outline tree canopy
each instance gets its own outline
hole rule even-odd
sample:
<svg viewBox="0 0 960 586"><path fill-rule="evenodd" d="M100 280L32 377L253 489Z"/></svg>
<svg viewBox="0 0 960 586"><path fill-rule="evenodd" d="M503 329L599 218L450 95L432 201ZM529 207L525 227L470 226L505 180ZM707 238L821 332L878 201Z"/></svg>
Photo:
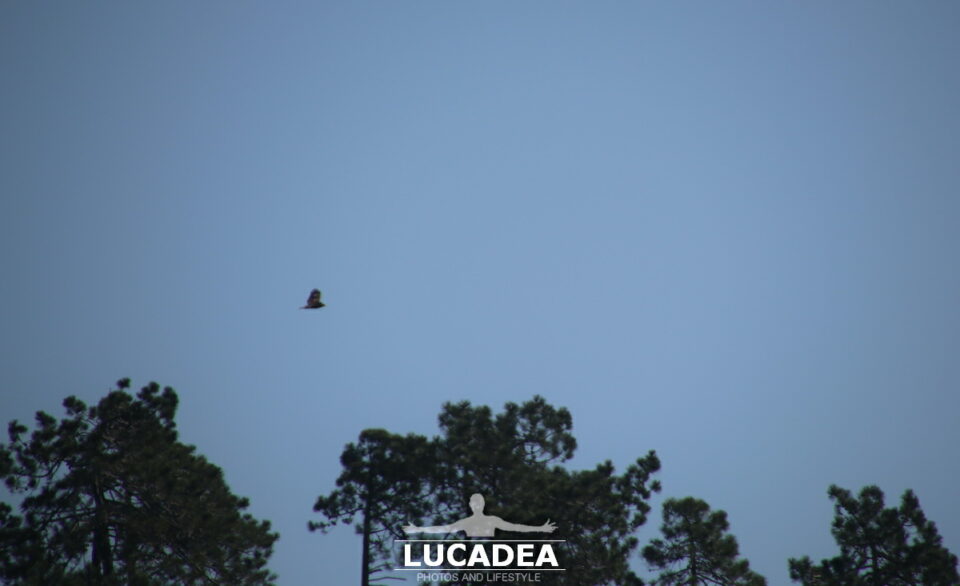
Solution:
<svg viewBox="0 0 960 586"><path fill-rule="evenodd" d="M562 552L565 571L544 577L544 583L590 585L643 583L629 568L629 559L639 543L633 533L646 521L650 508L647 500L661 488L652 477L661 464L652 450L618 474L609 460L590 469L571 471L561 465L573 456L577 443L572 434L572 417L566 409L551 406L540 396L522 404L508 403L496 416L489 407L463 402L444 404L439 417L440 434L430 439L420 436L396 436L382 430L362 431L359 443L347 445L340 460L344 467L334 492L318 498L315 508L326 520L311 523L311 528L324 529L338 522L353 522L353 515L363 515L357 529L364 537L364 579L373 574L368 559L388 560L391 552L377 545L375 535L402 536L401 526L408 523L445 525L464 517L467 500L473 494L483 495L489 513L519 524L540 525L550 518L558 528L553 536L566 540ZM390 443L389 457L362 448L376 438L377 444Z"/></svg>
<svg viewBox="0 0 960 586"><path fill-rule="evenodd" d="M729 527L726 514L723 510L711 511L707 502L691 497L679 499L668 499L663 504L663 522L661 530L665 539L654 539L643 551L643 556L651 568L662 570L655 583L662 586L675 585L697 586L702 585L763 586L767 583L764 578L749 569L749 561L738 558L739 548L734 536L727 534Z"/></svg>
<svg viewBox="0 0 960 586"><path fill-rule="evenodd" d="M8 425L9 443L0 447L0 474L9 490L22 498L19 516L8 506L0 506L0 577L6 584L226 584L247 585L272 584L275 578L265 567L277 535L270 532L270 524L243 512L250 502L231 493L220 469L195 452L195 448L179 442L174 419L179 399L172 388L150 383L133 396L126 391L130 380L124 379L95 406L89 407L72 395L62 402L67 414L60 420L40 410L36 415L36 427L27 438L28 428L15 420Z"/></svg>
<svg viewBox="0 0 960 586"><path fill-rule="evenodd" d="M791 580L807 585L840 586L908 586L946 586L960 583L957 571L957 557L944 547L935 524L926 518L913 491L908 490L902 495L900 507L884 507L884 493L876 486L863 487L857 498L848 490L832 485L827 492L834 505L835 515L832 525L832 533L840 548L840 555L815 564L807 557L789 560Z"/></svg>
<svg viewBox="0 0 960 586"><path fill-rule="evenodd" d="M389 563L392 540L404 537L401 527L407 520L424 515L427 495L429 468L434 458L431 444L421 435L400 436L381 429L369 429L361 433L358 442L348 444L341 455L342 472L336 483L338 488L326 496L319 496L313 509L322 514L325 520L308 522L309 529L325 531L339 523L352 524L355 518L361 519L356 529L363 537L362 553L361 584L366 586L392 567Z"/></svg>

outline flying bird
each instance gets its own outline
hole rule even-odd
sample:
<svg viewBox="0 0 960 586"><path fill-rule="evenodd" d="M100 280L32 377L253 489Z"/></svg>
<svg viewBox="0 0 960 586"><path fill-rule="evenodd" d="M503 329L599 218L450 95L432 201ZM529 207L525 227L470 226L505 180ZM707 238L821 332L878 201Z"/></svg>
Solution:
<svg viewBox="0 0 960 586"><path fill-rule="evenodd" d="M299 309L314 309L321 308L325 306L325 304L321 302L321 291L318 289L313 289L310 294L307 300L306 305Z"/></svg>

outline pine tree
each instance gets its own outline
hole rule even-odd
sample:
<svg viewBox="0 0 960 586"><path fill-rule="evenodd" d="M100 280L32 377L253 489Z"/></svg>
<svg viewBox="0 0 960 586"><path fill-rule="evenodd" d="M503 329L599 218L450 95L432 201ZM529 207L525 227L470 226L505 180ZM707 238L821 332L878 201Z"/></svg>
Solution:
<svg viewBox="0 0 960 586"><path fill-rule="evenodd" d="M571 416L566 409L552 407L540 396L522 404L506 403L503 412L495 415L489 407L462 402L445 404L439 417L440 435L428 440L422 436L397 436L383 430L364 430L358 444L348 444L341 458L343 469L335 491L318 499L315 508L326 520L309 526L322 529L360 516L359 534L365 536L363 576L371 575L370 560L389 561L389 538L403 538L402 525L444 525L464 517L468 498L475 493L484 496L487 513L519 524L540 525L550 518L558 527L552 538L566 540L559 553L566 571L545 573L540 583L587 586L643 584L629 568L629 558L639 544L633 534L646 521L652 492L660 491L659 483L650 477L661 467L655 453L649 452L618 475L610 461L591 469L571 472L560 465L572 457L576 447Z"/></svg>
<svg viewBox="0 0 960 586"><path fill-rule="evenodd" d="M238 585L271 584L275 577L265 568L277 535L269 532L269 524L242 512L250 503L230 493L220 469L195 453L195 447L179 443L174 419L179 399L173 390L152 383L142 388L135 398L128 393L129 379L125 379L93 408L72 396L63 401L67 416L59 420L41 411L36 414L36 428L27 440L27 428L14 420L9 427L9 443L0 454L0 471L9 490L24 497L20 506L22 518L7 507L0 510L0 576L7 584L124 584L128 585L229 583Z"/></svg>
<svg viewBox="0 0 960 586"><path fill-rule="evenodd" d="M646 521L650 508L648 501L661 487L651 476L660 469L660 461L653 450L638 459L619 476L611 462L606 461L590 469L571 471L561 465L573 457L578 443L572 433L572 416L567 409L551 406L541 395L521 404L506 402L502 412L495 415L488 406L474 406L467 402L445 404L439 418L441 435L438 439L440 458L436 481L434 515L437 522L446 522L462 515L465 498L474 493L484 494L491 514L522 523L536 524L550 518L559 527L552 537L566 540L561 549L565 571L544 574L542 584L589 586L642 584L641 580L629 567L629 559L638 545L635 533Z"/></svg>
<svg viewBox="0 0 960 586"><path fill-rule="evenodd" d="M960 584L960 577L957 572L957 557L944 547L935 524L926 519L915 494L909 489L903 494L899 508L884 508L884 493L877 486L866 486L856 498L847 490L832 484L828 491L829 498L834 501L835 515L831 532L840 547L840 555L815 565L808 556L789 560L791 580L810 586L943 586Z"/></svg>
<svg viewBox="0 0 960 586"><path fill-rule="evenodd" d="M307 523L311 531L320 530L324 532L341 523L350 524L359 518L356 530L362 537L361 586L368 586L375 583L391 569L392 539L403 538L401 527L410 520L423 515L423 508L428 499L426 491L431 466L434 460L431 445L425 437L412 434L405 436L396 435L381 429L368 429L361 433L358 442L348 444L341 455L343 471L337 481L337 489L326 496L319 496L313 509L324 516L325 520Z"/></svg>
<svg viewBox="0 0 960 586"><path fill-rule="evenodd" d="M729 528L726 513L721 510L711 512L709 505L700 499L686 497L681 499L667 499L663 505L663 522L661 530L665 539L654 539L643 551L643 556L652 569L662 570L655 583L659 585L679 585L694 586L698 585L761 586L766 584L766 580L749 569L749 561L738 558L739 550L735 537L726 533Z"/></svg>

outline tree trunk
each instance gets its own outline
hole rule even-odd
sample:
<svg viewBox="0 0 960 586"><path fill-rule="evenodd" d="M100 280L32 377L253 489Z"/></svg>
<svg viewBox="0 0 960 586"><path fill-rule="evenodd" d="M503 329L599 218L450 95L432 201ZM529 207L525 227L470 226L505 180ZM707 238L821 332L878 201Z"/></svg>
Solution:
<svg viewBox="0 0 960 586"><path fill-rule="evenodd" d="M370 510L369 495L364 506L363 517L362 550L362 573L361 586L369 586L370 574L370 539L371 529Z"/></svg>
<svg viewBox="0 0 960 586"><path fill-rule="evenodd" d="M688 555L690 559L690 566L689 586L697 586L699 582L698 562L697 555L695 548L692 543L688 543Z"/></svg>
<svg viewBox="0 0 960 586"><path fill-rule="evenodd" d="M110 577L113 573L113 562L108 530L107 519L99 478L95 478L93 494L95 506L94 516L92 560L96 577Z"/></svg>

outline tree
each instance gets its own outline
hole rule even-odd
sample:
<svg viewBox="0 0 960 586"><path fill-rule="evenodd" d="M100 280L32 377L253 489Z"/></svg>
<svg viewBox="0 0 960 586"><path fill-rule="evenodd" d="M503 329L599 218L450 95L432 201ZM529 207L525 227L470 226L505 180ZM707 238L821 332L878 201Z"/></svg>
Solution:
<svg viewBox="0 0 960 586"><path fill-rule="evenodd" d="M503 518L533 524L548 518L555 522L563 539L563 564L567 571L542 576L545 584L574 584L579 586L642 583L629 567L629 558L639 543L633 535L645 522L650 509L647 501L661 486L650 477L661 468L659 460L653 451L638 459L619 476L609 460L587 470L570 471L560 465L573 457L577 444L572 432L572 417L567 409L553 407L540 395L520 405L510 402L495 417L489 407L472 405L468 402L446 403L439 417L441 436L437 439L439 455L433 512L438 521L445 522L463 514L463 502L470 494L479 493L486 497L491 512Z"/></svg>
<svg viewBox="0 0 960 586"><path fill-rule="evenodd" d="M832 485L827 492L834 505L835 515L831 531L840 548L840 555L815 565L808 556L789 560L790 578L805 585L849 585L890 586L921 585L930 586L958 584L957 557L942 546L942 540L934 523L926 519L915 494L909 489L902 496L899 508L884 508L884 493L876 486L865 486L856 498L848 490Z"/></svg>
<svg viewBox="0 0 960 586"><path fill-rule="evenodd" d="M26 440L27 428L16 421L9 423L9 445L0 448L0 474L9 490L22 496L21 516L12 514L11 507L0 508L0 577L6 584L125 584L130 585L177 584L272 584L275 578L265 567L277 535L269 531L270 525L242 512L250 503L230 493L220 469L195 453L195 448L178 442L174 419L179 399L171 388L149 383L134 397L128 393L129 379L124 379L93 408L72 396L63 401L67 416L59 420L41 411L36 414L36 428Z"/></svg>
<svg viewBox="0 0 960 586"><path fill-rule="evenodd" d="M325 517L323 521L308 523L308 529L324 531L341 523L351 524L358 515L361 521L355 528L362 538L361 586L369 586L390 570L391 539L401 538L403 534L400 528L408 519L420 516L427 501L426 481L433 458L431 452L432 446L425 437L412 434L405 436L395 435L381 429L368 429L361 433L358 442L348 444L341 455L342 472L336 483L338 488L326 496L319 496L313 509Z"/></svg>
<svg viewBox="0 0 960 586"><path fill-rule="evenodd" d="M561 529L566 542L563 547L566 573L546 578L547 583L568 585L597 585L615 584L626 586L643 584L642 580L631 570L629 562L639 543L634 534L646 521L651 508L647 502L660 488L658 481L651 481L650 477L661 467L655 452L651 452L638 459L619 476L610 460L587 470L570 471L557 467L541 475L542 498L545 502L544 508L556 512L552 517ZM535 490L532 486L523 491Z"/></svg>
<svg viewBox="0 0 960 586"><path fill-rule="evenodd" d="M738 560L739 551L737 542L734 536L726 534L729 528L726 512L719 510L711 512L708 504L700 499L686 497L681 499L667 499L663 505L663 522L661 530L665 539L654 539L643 551L643 556L651 568L662 570L655 583L661 585L698 585L761 586L766 584L766 580L749 569L749 561L742 559Z"/></svg>
<svg viewBox="0 0 960 586"><path fill-rule="evenodd" d="M563 408L555 408L538 396L520 405L508 402L496 417L490 408L464 402L444 404L439 419L441 434L428 441L420 436L404 450L390 452L390 458L366 452L367 458L343 460L344 471L333 494L319 499L315 508L330 520L339 518L339 511L359 511L364 506L374 513L374 526L382 528L382 536L402 536L401 526L429 519L429 525L444 526L464 517L467 500L474 494L483 495L488 513L521 525L540 525L550 518L559 527L552 538L566 539L562 552L565 571L545 574L542 583L586 586L610 584L641 584L640 580L629 568L629 556L638 545L633 533L645 522L652 492L659 491L659 483L650 478L661 466L654 452L647 453L618 476L611 462L604 462L592 470L570 471L560 465L572 457L576 447L570 412ZM358 449L351 443L344 452L345 457ZM328 506L339 499L350 504L339 507ZM414 470L417 481L407 475ZM387 492L377 487L391 487Z"/></svg>

